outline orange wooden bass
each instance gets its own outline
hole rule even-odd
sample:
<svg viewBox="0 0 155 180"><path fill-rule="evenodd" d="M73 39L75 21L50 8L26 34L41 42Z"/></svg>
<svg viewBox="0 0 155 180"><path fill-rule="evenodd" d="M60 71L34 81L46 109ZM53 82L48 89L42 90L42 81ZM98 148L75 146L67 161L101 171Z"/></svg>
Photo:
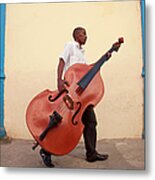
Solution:
<svg viewBox="0 0 155 180"><path fill-rule="evenodd" d="M28 128L33 136L37 143L33 148L34 149L38 144L46 150L52 154L57 155L63 155L68 153L75 148L78 143L83 132L84 126L81 120L84 112L86 108L90 105L96 106L103 96L104 92L104 84L99 71L103 63L109 59L108 52L111 53L114 51L118 51L120 44L124 42L123 38L119 38L118 42L114 43L111 49L96 62L93 66L84 64L74 64L66 71L65 75L65 79L67 82L64 89L60 92L56 91L45 90L33 98L27 108L26 115L26 120Z"/></svg>

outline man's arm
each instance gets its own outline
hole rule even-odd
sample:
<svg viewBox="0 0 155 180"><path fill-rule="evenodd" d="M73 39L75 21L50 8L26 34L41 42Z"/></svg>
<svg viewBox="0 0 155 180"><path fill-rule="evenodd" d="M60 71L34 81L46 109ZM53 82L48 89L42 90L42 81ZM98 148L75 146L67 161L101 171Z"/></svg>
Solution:
<svg viewBox="0 0 155 180"><path fill-rule="evenodd" d="M64 87L64 80L62 78L64 68L65 64L64 60L61 58L60 58L57 71L57 80L58 90L61 91Z"/></svg>

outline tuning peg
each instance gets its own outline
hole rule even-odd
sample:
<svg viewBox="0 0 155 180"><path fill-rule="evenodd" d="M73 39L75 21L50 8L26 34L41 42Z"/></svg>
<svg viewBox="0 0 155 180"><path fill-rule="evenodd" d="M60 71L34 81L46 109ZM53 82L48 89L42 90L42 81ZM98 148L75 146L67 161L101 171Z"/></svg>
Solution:
<svg viewBox="0 0 155 180"><path fill-rule="evenodd" d="M124 43L124 38L122 37L118 39L118 42L121 43L119 44Z"/></svg>

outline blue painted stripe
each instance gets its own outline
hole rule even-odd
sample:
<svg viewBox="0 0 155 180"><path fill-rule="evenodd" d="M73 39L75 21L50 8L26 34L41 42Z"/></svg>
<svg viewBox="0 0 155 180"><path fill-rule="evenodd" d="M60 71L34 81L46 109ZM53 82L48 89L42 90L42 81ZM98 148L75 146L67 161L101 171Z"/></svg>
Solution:
<svg viewBox="0 0 155 180"><path fill-rule="evenodd" d="M145 42L146 44L145 37L145 0L141 0L141 14L142 28L142 46L143 60L142 76L143 78L145 75Z"/></svg>
<svg viewBox="0 0 155 180"><path fill-rule="evenodd" d="M5 22L6 8L6 4L0 4L0 137L2 137L6 136L6 132L4 126L4 81L5 77L4 70L4 66L5 50Z"/></svg>
<svg viewBox="0 0 155 180"><path fill-rule="evenodd" d="M145 130L146 116L145 109L146 111L146 103L145 105L146 99L146 93L145 95L146 85L145 73L145 69L146 65L145 67L146 62L144 61L146 61L145 52L146 49L145 44L146 43L145 39L146 41L145 36L145 0L141 0L141 14L142 30L142 53L143 63L142 74L141 74L143 78L144 76L144 112L143 127L142 138L145 139L145 132L146 134Z"/></svg>

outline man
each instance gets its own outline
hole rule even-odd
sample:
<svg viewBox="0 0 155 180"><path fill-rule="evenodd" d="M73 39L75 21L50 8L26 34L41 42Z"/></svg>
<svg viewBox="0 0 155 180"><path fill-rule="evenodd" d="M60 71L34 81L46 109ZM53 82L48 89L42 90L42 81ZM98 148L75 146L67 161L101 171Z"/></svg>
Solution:
<svg viewBox="0 0 155 180"><path fill-rule="evenodd" d="M78 27L74 29L73 34L74 41L72 42L67 43L62 54L60 55L59 59L57 81L58 79L58 90L60 91L64 88L64 84L67 83L63 78L64 72L72 65L76 63L81 63L86 64L86 60L84 56L84 51L82 48L82 44L83 46L86 42L87 38L86 31L83 27ZM105 160L108 158L108 154L99 154L96 150L96 126L97 124L95 114L93 108L93 106L88 106L90 107L87 107L82 117L82 121L84 125L84 131L83 133L86 151L86 159L88 162L92 162ZM40 153L42 158L46 166L50 167L54 167L51 160L51 154L42 149L41 148Z"/></svg>

